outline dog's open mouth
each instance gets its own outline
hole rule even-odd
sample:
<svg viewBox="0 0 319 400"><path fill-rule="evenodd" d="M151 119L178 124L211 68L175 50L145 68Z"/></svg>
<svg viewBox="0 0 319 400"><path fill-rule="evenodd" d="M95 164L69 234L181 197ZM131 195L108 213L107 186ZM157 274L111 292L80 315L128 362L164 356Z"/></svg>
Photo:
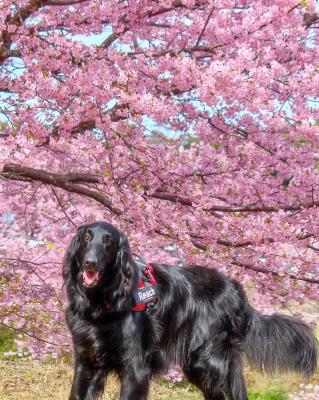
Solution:
<svg viewBox="0 0 319 400"><path fill-rule="evenodd" d="M85 270L83 273L83 280L86 286L90 287L95 285L99 281L100 275L101 274L97 271L91 270Z"/></svg>

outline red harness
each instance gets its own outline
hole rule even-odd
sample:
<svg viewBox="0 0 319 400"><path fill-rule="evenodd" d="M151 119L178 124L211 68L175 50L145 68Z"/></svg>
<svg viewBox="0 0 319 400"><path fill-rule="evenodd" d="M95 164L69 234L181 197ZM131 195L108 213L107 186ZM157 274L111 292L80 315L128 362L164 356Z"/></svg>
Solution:
<svg viewBox="0 0 319 400"><path fill-rule="evenodd" d="M153 268L149 263L144 269L142 278L138 282L137 289L133 292L132 297L133 306L132 306L131 310L135 312L143 311L145 310L150 313L154 310L158 300L157 293L156 280L153 273ZM106 307L108 311L112 310L111 304L107 303Z"/></svg>
<svg viewBox="0 0 319 400"><path fill-rule="evenodd" d="M158 299L157 294L156 281L155 277L153 273L153 267L149 264L143 269L143 277L139 281L137 290L133 294L133 302L132 311L142 311L146 310L149 311L154 310Z"/></svg>

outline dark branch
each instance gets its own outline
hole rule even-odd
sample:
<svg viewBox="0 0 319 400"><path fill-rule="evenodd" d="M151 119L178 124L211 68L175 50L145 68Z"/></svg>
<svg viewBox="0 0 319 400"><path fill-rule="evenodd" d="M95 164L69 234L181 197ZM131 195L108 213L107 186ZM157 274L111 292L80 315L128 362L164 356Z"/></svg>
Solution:
<svg viewBox="0 0 319 400"><path fill-rule="evenodd" d="M107 37L101 45L100 47L103 48L107 49L108 48L112 45L113 42L117 40L119 36L118 33L113 32L112 34Z"/></svg>
<svg viewBox="0 0 319 400"><path fill-rule="evenodd" d="M214 8L213 6L206 20L203 28L197 40L195 47L197 47L199 45L206 28L208 24L214 10Z"/></svg>
<svg viewBox="0 0 319 400"><path fill-rule="evenodd" d="M308 278L306 277L298 276L294 274L280 274L277 272L270 270L266 270L252 265L239 262L239 261L234 260L233 259L232 264L240 267L264 274L269 274L279 278L283 278L287 276L291 279L319 285L319 279Z"/></svg>
<svg viewBox="0 0 319 400"><path fill-rule="evenodd" d="M34 181L38 181L61 188L70 192L75 192L94 199L108 208L117 215L122 214L119 210L113 207L110 202L97 192L93 192L74 183L101 183L98 176L88 173L83 173L55 174L44 171L22 166L15 164L6 164L1 175L6 178L11 180ZM266 213L283 211L287 212L292 211L299 211L312 208L319 207L319 201L312 201L312 202L287 205L282 205L268 206L264 205L258 206L227 206L215 205L203 210L210 213L214 212L229 213L251 213L266 212ZM173 194L158 190L150 194L145 193L145 196L168 201L190 207L194 206L193 202L189 198Z"/></svg>
<svg viewBox="0 0 319 400"><path fill-rule="evenodd" d="M46 343L50 345L57 346L61 346L61 344L57 344L52 342L50 342L35 335L30 333L29 331L23 329L19 329L12 326L8 325L1 321L0 322L0 323L3 327L28 336L33 338L39 341ZM68 348L66 347L68 346L64 345L62 346Z"/></svg>
<svg viewBox="0 0 319 400"><path fill-rule="evenodd" d="M48 0L46 3L46 5L57 6L63 6L74 5L85 2L88 2L89 0L54 0Z"/></svg>
<svg viewBox="0 0 319 400"><path fill-rule="evenodd" d="M248 246L253 245L253 242L249 241L239 242L235 242L219 239L215 242L220 245L222 245L228 247L237 248L244 247Z"/></svg>
<svg viewBox="0 0 319 400"><path fill-rule="evenodd" d="M304 25L306 29L310 28L312 25L318 22L319 22L319 15L316 13L312 14L308 13L305 13L303 17L303 25Z"/></svg>
<svg viewBox="0 0 319 400"><path fill-rule="evenodd" d="M3 169L3 173L0 173L3 176L8 179L19 180L25 181L27 179L31 181L35 181L61 188L67 191L79 194L85 197L93 199L107 208L113 213L117 215L121 215L121 211L113 206L109 200L108 200L97 191L93 191L73 182L82 183L99 183L98 177L88 173L74 173L64 174L50 173L46 171L18 165L16 164L6 164Z"/></svg>
<svg viewBox="0 0 319 400"><path fill-rule="evenodd" d="M187 206L192 206L192 201L188 199L181 196L171 194L163 192L157 191L147 196L152 197L157 199L170 201L172 202L181 204Z"/></svg>
<svg viewBox="0 0 319 400"><path fill-rule="evenodd" d="M305 209L314 208L319 206L319 201L315 201L313 202L303 203L287 205L265 206L225 206L214 205L208 209L204 210L209 212L216 211L214 212L235 213L245 213L249 212L250 213L265 212L269 213L270 212L274 212L276 213L280 211L299 211Z"/></svg>

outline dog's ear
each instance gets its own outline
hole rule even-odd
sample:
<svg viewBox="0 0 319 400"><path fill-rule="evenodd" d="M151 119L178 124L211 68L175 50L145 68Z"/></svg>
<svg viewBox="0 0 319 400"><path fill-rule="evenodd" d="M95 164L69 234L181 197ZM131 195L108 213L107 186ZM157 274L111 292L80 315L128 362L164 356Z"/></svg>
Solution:
<svg viewBox="0 0 319 400"><path fill-rule="evenodd" d="M115 264L115 268L117 273L117 288L113 294L113 298L117 304L117 309L123 309L128 300L127 296L131 288L133 280L134 269L133 268L133 261L129 244L127 237L120 231L120 237L117 255Z"/></svg>
<svg viewBox="0 0 319 400"><path fill-rule="evenodd" d="M77 252L79 248L81 236L83 235L86 226L80 226L77 231L70 244L65 255L63 262L62 275L65 283L67 287L70 282L76 280L77 272L78 274L79 268L77 258Z"/></svg>

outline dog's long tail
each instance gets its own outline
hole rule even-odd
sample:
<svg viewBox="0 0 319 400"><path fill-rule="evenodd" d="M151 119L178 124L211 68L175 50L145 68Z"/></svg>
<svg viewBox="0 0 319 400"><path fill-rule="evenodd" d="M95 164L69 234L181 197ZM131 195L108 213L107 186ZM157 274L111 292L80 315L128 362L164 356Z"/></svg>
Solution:
<svg viewBox="0 0 319 400"><path fill-rule="evenodd" d="M250 306L250 319L247 333L244 345L247 358L251 366L256 369L264 372L277 371L293 371L308 376L316 371L318 359L318 343L316 338L311 330L305 323L298 319L293 317L277 314L266 316L259 313Z"/></svg>

